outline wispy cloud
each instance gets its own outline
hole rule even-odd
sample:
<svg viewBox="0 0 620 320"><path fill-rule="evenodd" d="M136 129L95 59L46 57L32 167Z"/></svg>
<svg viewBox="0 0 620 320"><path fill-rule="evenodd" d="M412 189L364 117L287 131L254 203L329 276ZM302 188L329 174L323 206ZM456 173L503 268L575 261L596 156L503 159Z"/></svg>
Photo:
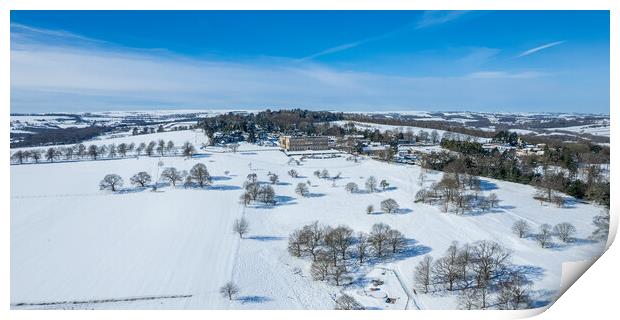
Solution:
<svg viewBox="0 0 620 320"><path fill-rule="evenodd" d="M463 16L469 12L467 11L425 11L422 16L416 24L416 29L420 29L429 27L443 24L457 19Z"/></svg>
<svg viewBox="0 0 620 320"><path fill-rule="evenodd" d="M537 78L550 75L548 73L536 71L509 72L505 71L480 71L472 73L467 76L468 78L477 79L530 79Z"/></svg>
<svg viewBox="0 0 620 320"><path fill-rule="evenodd" d="M11 41L11 112L87 111L94 110L166 108L289 108L293 106L314 109L369 110L419 108L417 109L499 108L516 107L541 108L549 104L565 105L575 100L573 93L584 92L576 88L568 89L554 81L554 86L549 86L540 72L524 71L513 73L506 71L487 71L464 75L438 76L431 74L424 76L399 76L357 71L346 71L315 62L301 63L286 59L230 61L189 57L149 50L130 49L114 46L92 46L70 41L49 41L49 37L65 37L80 41L73 35L22 28L18 31L13 30ZM474 60L492 56L496 50L484 50ZM610 96L597 92L595 96ZM539 88L546 88L542 94ZM593 99L586 99L590 105Z"/></svg>
<svg viewBox="0 0 620 320"><path fill-rule="evenodd" d="M332 47L315 53L302 58L297 60L300 62L311 60L316 58L322 56L338 52L347 50L348 49L356 47L364 43L376 40L375 38L368 38L370 39L366 39L359 41L348 43Z"/></svg>
<svg viewBox="0 0 620 320"><path fill-rule="evenodd" d="M567 41L556 41L554 42L548 43L543 45L532 48L521 53L516 57L522 57L527 56L546 49L557 46L566 42Z"/></svg>
<svg viewBox="0 0 620 320"><path fill-rule="evenodd" d="M390 37L405 31L412 30L421 29L446 23L457 19L468 13L468 11L425 11L419 19L410 23L408 23L403 26L379 35L352 42L346 43L322 50L302 58L298 61L308 61L323 56L343 51L376 41Z"/></svg>

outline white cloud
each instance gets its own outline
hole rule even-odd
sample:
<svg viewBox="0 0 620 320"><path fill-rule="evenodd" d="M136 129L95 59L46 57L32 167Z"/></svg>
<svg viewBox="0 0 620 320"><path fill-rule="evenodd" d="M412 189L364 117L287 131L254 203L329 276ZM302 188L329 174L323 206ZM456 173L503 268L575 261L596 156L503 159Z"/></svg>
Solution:
<svg viewBox="0 0 620 320"><path fill-rule="evenodd" d="M511 72L501 71L478 71L480 72L475 72L468 75L469 78L478 79L531 79L549 75L548 73L536 71Z"/></svg>
<svg viewBox="0 0 620 320"><path fill-rule="evenodd" d="M443 24L457 19L463 16L469 12L467 11L425 11L420 20L417 23L415 28L420 29Z"/></svg>
<svg viewBox="0 0 620 320"><path fill-rule="evenodd" d="M557 42L553 42L542 45L525 51L519 54L517 57L522 57L527 56L540 51L546 49L565 43L567 41L555 41Z"/></svg>
<svg viewBox="0 0 620 320"><path fill-rule="evenodd" d="M260 108L264 107L279 108L302 107L313 109L372 110L407 108L432 109L484 108L518 106L525 105L533 109L561 99L570 99L572 91L554 82L552 87L543 83L543 73L531 71L512 73L505 71L487 71L464 75L442 76L399 76L357 71L346 71L309 61L301 62L292 60L269 58L233 62L213 59L198 59L150 50L127 49L111 46L85 46L73 43L41 41L29 34L29 41L23 42L12 34L11 65L11 112L76 111L147 108ZM494 50L487 50L474 59L484 59L493 55ZM526 78L531 81L519 81Z"/></svg>
<svg viewBox="0 0 620 320"><path fill-rule="evenodd" d="M414 29L421 29L446 23L455 20L468 13L467 11L425 11L422 15L420 19L416 21L379 35L352 42L346 43L322 50L307 56L299 59L300 62L314 59L318 57L343 51L392 36L404 31Z"/></svg>

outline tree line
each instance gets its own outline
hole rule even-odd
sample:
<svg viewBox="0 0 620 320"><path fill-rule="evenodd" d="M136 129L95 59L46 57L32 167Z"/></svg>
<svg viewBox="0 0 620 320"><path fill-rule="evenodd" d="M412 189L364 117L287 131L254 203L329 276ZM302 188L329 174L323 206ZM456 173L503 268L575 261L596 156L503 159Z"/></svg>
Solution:
<svg viewBox="0 0 620 320"><path fill-rule="evenodd" d="M547 148L543 156L535 155L530 155L524 158L518 157L514 151L506 151L501 153L496 150L489 152L482 152L480 143L470 142L442 140L442 146L454 152L435 152L421 156L420 164L423 168L447 172L457 172L463 174L488 177L500 180L532 185L542 190L534 196L540 200L561 205L564 198L558 193L564 193L579 199L590 200L609 207L610 191L610 184L603 174L599 163L604 162L605 155L602 159L585 155L604 151L597 148L588 149L585 153L576 153L568 148L559 149ZM585 163L585 176L578 176L578 163ZM560 169L551 170L552 166ZM583 162L579 161L593 161L593 163ZM541 173L539 168L544 168Z"/></svg>
<svg viewBox="0 0 620 320"><path fill-rule="evenodd" d="M15 164L32 163L38 163L42 161L53 162L62 160L66 161L91 159L90 160L123 158L137 156L176 156L180 154L185 157L191 157L196 151L195 147L189 142L185 142L181 147L176 147L173 141L165 141L161 139L157 141L143 142L138 144L134 143L124 143L104 145L98 145L92 144L88 146L81 143L72 146L56 147L51 147L44 149L16 150L11 156L11 162Z"/></svg>
<svg viewBox="0 0 620 320"><path fill-rule="evenodd" d="M173 167L164 168L160 176L160 180L164 181L173 186L177 186L177 183L183 182L183 187L197 187L202 188L211 185L213 181L205 165L201 163L197 163L188 171L184 170L180 171ZM106 174L99 184L100 190L109 190L113 192L120 191L124 185L124 181L120 175L116 174ZM137 187L144 188L148 187L157 188L157 184L152 184L153 180L152 176L145 171L141 171L130 177L130 183Z"/></svg>

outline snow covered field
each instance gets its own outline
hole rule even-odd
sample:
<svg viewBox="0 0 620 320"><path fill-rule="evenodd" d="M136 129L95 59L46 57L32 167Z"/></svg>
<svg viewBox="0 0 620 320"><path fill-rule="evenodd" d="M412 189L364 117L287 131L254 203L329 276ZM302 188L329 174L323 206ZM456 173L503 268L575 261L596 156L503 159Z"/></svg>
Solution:
<svg viewBox="0 0 620 320"><path fill-rule="evenodd" d="M498 242L512 250L512 263L523 266L533 280L534 299L539 306L555 299L560 283L562 262L589 259L601 253L604 245L586 239L593 229L590 220L602 210L597 206L574 202L566 208L544 205L533 199L534 188L528 186L483 178L484 193L495 192L500 199L499 208L483 214L459 215L441 212L438 207L413 202L414 193L441 178L441 173L430 173L423 187L417 184L420 167L390 164L367 159L357 163L340 158L305 160L298 166L287 165L289 158L281 151L243 144L237 153L208 149L188 160L178 157L163 157L164 166L187 170L197 163L204 163L214 178L213 186L203 189L163 186L155 192L129 186L129 177L142 170L157 177L159 157L15 165L11 166L11 308L181 309L333 309L335 297L341 292L352 294L368 308L456 309L456 298L451 295L412 294L412 301L406 302L413 286L413 270L424 254L440 257L454 240L464 243L487 239ZM291 257L287 251L288 235L294 230L315 220L333 227L343 223L356 231L369 231L374 223L383 222L402 232L409 241L405 253L383 263L363 267L350 287L338 287L311 280L309 260ZM568 245L557 242L552 248L543 249L532 239L520 239L511 232L512 223L520 219L527 220L534 229L544 223L570 222L577 227L576 240ZM239 200L247 173L257 173L259 181L267 182L267 172L279 174L280 182L274 186L278 205L270 207L252 205L245 208ZM198 142L203 138L191 130L103 140L105 144L170 139L179 145L185 141ZM390 188L382 192L350 194L343 189L346 183L355 182L362 187L369 175L390 181ZM108 173L117 173L126 181L122 192L99 191L98 183ZM383 299L373 298L368 282L378 277L384 281L383 290L398 298L395 304L386 305ZM376 209L385 198L394 198L402 208L397 214L365 213L366 206L373 205ZM240 296L231 302L219 296L218 288L231 279L241 288ZM232 232L233 221L243 216L249 221L250 230L243 240ZM296 183L310 180L312 196L304 198L294 193ZM343 173L336 183L313 176L313 171L327 169L332 174ZM291 169L297 170L301 177L292 179L286 172ZM52 305L18 305L18 303L43 303L60 302ZM90 301L98 299L117 299L126 301ZM62 301L89 301L77 305Z"/></svg>

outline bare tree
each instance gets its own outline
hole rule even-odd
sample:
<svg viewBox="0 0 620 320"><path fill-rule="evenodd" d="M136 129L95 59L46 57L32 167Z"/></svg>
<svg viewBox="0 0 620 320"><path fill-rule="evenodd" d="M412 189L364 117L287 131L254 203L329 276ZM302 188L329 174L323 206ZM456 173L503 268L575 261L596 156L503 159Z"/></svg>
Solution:
<svg viewBox="0 0 620 320"><path fill-rule="evenodd" d="M514 270L507 278L499 283L499 288L496 301L496 304L499 309L509 310L528 309L531 305L531 300L529 294L529 282L524 275Z"/></svg>
<svg viewBox="0 0 620 320"><path fill-rule="evenodd" d="M80 143L76 146L76 154L78 158L82 158L86 153L86 146L84 144Z"/></svg>
<svg viewBox="0 0 620 320"><path fill-rule="evenodd" d="M541 247L543 248L547 247L550 243L552 235L551 230L551 225L547 224L542 224L539 229L539 233L535 235L535 237Z"/></svg>
<svg viewBox="0 0 620 320"><path fill-rule="evenodd" d="M377 187L377 180L374 176L370 176L367 180L365 184L365 186L368 192L372 193L376 191Z"/></svg>
<svg viewBox="0 0 620 320"><path fill-rule="evenodd" d="M566 201L564 197L559 194L555 193L552 197L553 204L554 202L558 208L562 208L564 206L565 202Z"/></svg>
<svg viewBox="0 0 620 320"><path fill-rule="evenodd" d="M166 145L166 151L168 154L172 154L174 152L176 154L174 147L175 147L174 142L171 140L169 140Z"/></svg>
<svg viewBox="0 0 620 320"><path fill-rule="evenodd" d="M182 149L183 153L183 156L187 158L191 158L195 152L195 149L193 145L189 142L185 142L183 145Z"/></svg>
<svg viewBox="0 0 620 320"><path fill-rule="evenodd" d="M342 263L335 265L331 265L329 268L329 274L332 278L334 281L336 286L340 286L343 282L348 281L350 281L350 278L349 273L346 267L343 263Z"/></svg>
<svg viewBox="0 0 620 320"><path fill-rule="evenodd" d="M288 248L288 253L296 257L301 257L302 253L304 252L304 248L306 239L306 236L302 230L295 230L289 235Z"/></svg>
<svg viewBox="0 0 620 320"><path fill-rule="evenodd" d="M155 148L157 144L155 141L150 141L146 147L145 150L146 155L148 156L152 156L154 154L155 150Z"/></svg>
<svg viewBox="0 0 620 320"><path fill-rule="evenodd" d="M424 293L427 294L429 291L432 280L431 268L433 261L432 257L429 255L425 255L415 268L414 275L415 283L416 287Z"/></svg>
<svg viewBox="0 0 620 320"><path fill-rule="evenodd" d="M232 301L232 300L239 292L240 291L237 285L236 285L231 281L225 284L225 285L221 287L219 291L222 296Z"/></svg>
<svg viewBox="0 0 620 320"><path fill-rule="evenodd" d="M366 258L368 254L369 240L368 234L367 234L363 232L359 232L357 236L356 242L355 245L355 251L357 255L358 261L361 264L359 265L364 264L363 263Z"/></svg>
<svg viewBox="0 0 620 320"><path fill-rule="evenodd" d="M271 205L275 204L275 193L274 188L269 185L265 185L260 187L259 187L257 195L257 200L266 204L270 204Z"/></svg>
<svg viewBox="0 0 620 320"><path fill-rule="evenodd" d="M172 167L168 167L163 170L161 174L161 178L167 181L175 187L177 182L181 182L183 178L182 174L176 168Z"/></svg>
<svg viewBox="0 0 620 320"><path fill-rule="evenodd" d="M247 233L249 230L249 224L245 217L240 218L242 219L235 219L235 221L233 225L233 231L238 234L240 238L243 238L243 235Z"/></svg>
<svg viewBox="0 0 620 320"><path fill-rule="evenodd" d="M490 279L505 269L511 258L511 253L501 245L492 241L484 240L476 242L472 249L471 255L472 267L476 275L477 286L488 285Z"/></svg>
<svg viewBox="0 0 620 320"><path fill-rule="evenodd" d="M136 185L141 187L145 187L146 185L147 184L151 182L151 176L146 172L142 171L132 176L130 179L131 184Z"/></svg>
<svg viewBox="0 0 620 320"><path fill-rule="evenodd" d="M530 231L530 228L528 224L525 220L522 219L515 222L512 227L512 231L521 238L525 237Z"/></svg>
<svg viewBox="0 0 620 320"><path fill-rule="evenodd" d="M117 150L121 157L125 157L127 153L128 149L128 147L126 143L120 143L117 148Z"/></svg>
<svg viewBox="0 0 620 320"><path fill-rule="evenodd" d="M365 310L364 306L362 305L358 302L351 296L346 294L342 294L339 298L337 298L335 302L336 302L335 310Z"/></svg>
<svg viewBox="0 0 620 320"><path fill-rule="evenodd" d="M117 187L118 188L122 187L123 183L123 179L118 175L114 174L109 174L104 177L104 178L100 183L99 185L101 190L108 189L112 191L117 191Z"/></svg>
<svg viewBox="0 0 620 320"><path fill-rule="evenodd" d="M398 211L399 210L399 206L397 202L393 199L389 198L382 201L381 202L381 210L387 213L394 213Z"/></svg>
<svg viewBox="0 0 620 320"><path fill-rule="evenodd" d="M304 226L302 229L303 247L303 251L311 255L316 262L319 249L323 245L326 228L318 223L318 221L316 221L311 224Z"/></svg>
<svg viewBox="0 0 620 320"><path fill-rule="evenodd" d="M296 170L292 169L288 171L289 176L291 176L293 178L297 178L298 176L298 172Z"/></svg>
<svg viewBox="0 0 620 320"><path fill-rule="evenodd" d="M279 179L278 175L277 175L274 173L273 173L269 175L269 179L271 183L272 184L274 184L278 183Z"/></svg>
<svg viewBox="0 0 620 320"><path fill-rule="evenodd" d="M388 247L388 242L389 232L391 229L389 226L383 223L377 223L372 226L370 234L369 241L376 257L382 258L386 255Z"/></svg>
<svg viewBox="0 0 620 320"><path fill-rule="evenodd" d="M56 149L52 147L48 148L45 154L45 157L47 161L53 162L59 155L59 151Z"/></svg>
<svg viewBox="0 0 620 320"><path fill-rule="evenodd" d="M164 156L166 144L164 140L163 139L159 139L157 143L156 151L160 156Z"/></svg>
<svg viewBox="0 0 620 320"><path fill-rule="evenodd" d="M34 163L38 163L38 162L42 157L43 151L39 149L32 149L34 150L30 150L29 153L30 157L36 162ZM95 148L96 150L96 145Z"/></svg>
<svg viewBox="0 0 620 320"><path fill-rule="evenodd" d="M21 150L19 150L12 154L11 159L15 162L19 164L22 164L26 158L27 154L23 151Z"/></svg>
<svg viewBox="0 0 620 320"><path fill-rule="evenodd" d="M325 252L319 251L311 264L311 268L310 272L314 280L323 281L327 280L330 274L330 267L332 266L332 262L329 256Z"/></svg>
<svg viewBox="0 0 620 320"><path fill-rule="evenodd" d="M495 193L491 193L488 198L488 199L490 202L491 208L492 208L496 207L499 201L498 197Z"/></svg>
<svg viewBox="0 0 620 320"><path fill-rule="evenodd" d="M205 165L201 163L198 163L192 167L189 173L191 177L192 181L194 181L198 183L198 184L201 188L212 183L212 179Z"/></svg>
<svg viewBox="0 0 620 320"><path fill-rule="evenodd" d="M146 144L145 142L141 142L136 149L136 153L138 156L142 155L142 153L146 148Z"/></svg>
<svg viewBox="0 0 620 320"><path fill-rule="evenodd" d="M457 298L458 304L461 309L471 310L480 309L482 308L482 296L481 291L476 287L465 289L460 292Z"/></svg>
<svg viewBox="0 0 620 320"><path fill-rule="evenodd" d="M459 279L461 275L461 270L459 262L459 254L457 244L456 242L453 242L447 251L445 255L434 262L432 270L434 275L435 282L445 285L448 291L452 291L455 285Z"/></svg>
<svg viewBox="0 0 620 320"><path fill-rule="evenodd" d="M115 158L117 155L117 148L115 144L110 144L108 147L108 157L111 158Z"/></svg>
<svg viewBox="0 0 620 320"><path fill-rule="evenodd" d="M253 197L251 193L246 191L247 192L242 193L242 194L240 197L240 201L246 206L252 202L255 198Z"/></svg>
<svg viewBox="0 0 620 320"><path fill-rule="evenodd" d="M309 194L309 190L308 186L304 183L298 183L295 189L295 192L303 197L307 196Z"/></svg>
<svg viewBox="0 0 620 320"><path fill-rule="evenodd" d="M388 238L388 243L391 248L392 252L392 254L394 254L403 250L406 246L406 239L403 234L399 231L394 229L390 229L387 234Z"/></svg>
<svg viewBox="0 0 620 320"><path fill-rule="evenodd" d="M563 222L558 224L554 226L553 230L560 240L566 243L571 241L572 237L576 232L576 228L571 224L567 222Z"/></svg>
<svg viewBox="0 0 620 320"><path fill-rule="evenodd" d="M353 182L350 182L345 185L345 190L351 193L355 193L358 192L359 189L357 184Z"/></svg>

